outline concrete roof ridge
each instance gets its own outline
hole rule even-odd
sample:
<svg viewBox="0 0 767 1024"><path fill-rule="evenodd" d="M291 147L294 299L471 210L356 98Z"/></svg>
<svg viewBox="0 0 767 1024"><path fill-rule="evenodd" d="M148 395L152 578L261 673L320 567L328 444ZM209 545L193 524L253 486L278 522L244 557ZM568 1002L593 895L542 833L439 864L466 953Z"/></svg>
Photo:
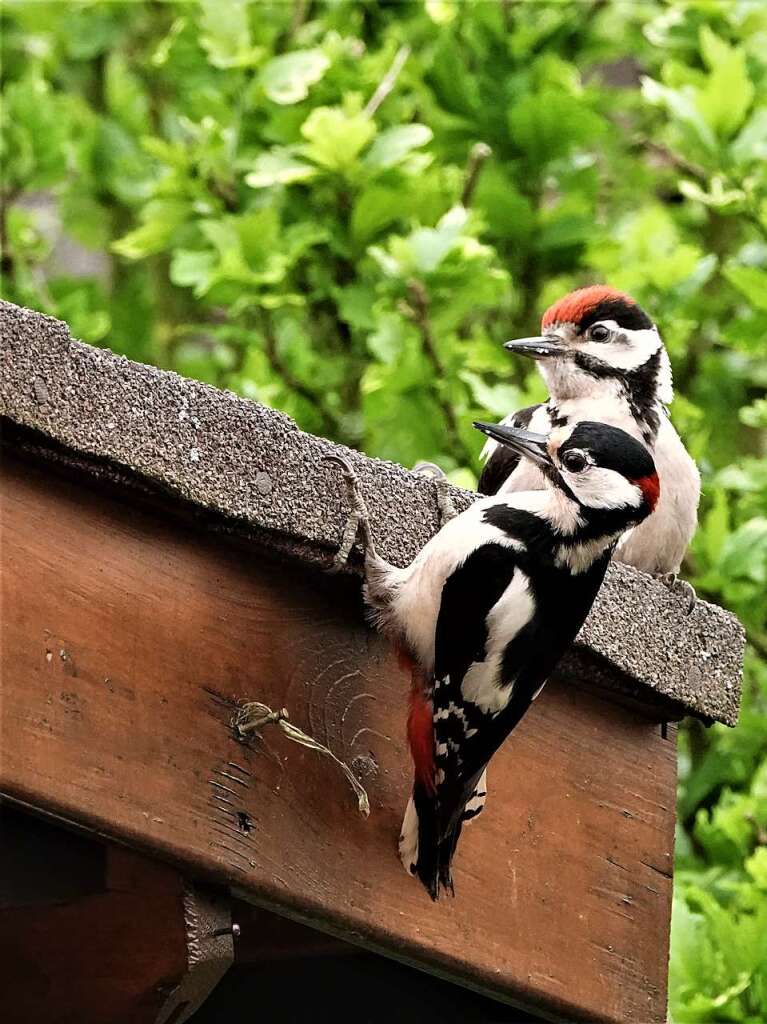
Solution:
<svg viewBox="0 0 767 1024"><path fill-rule="evenodd" d="M349 511L338 471L321 458L332 451L344 455L357 471L370 509L372 526L381 555L399 565L407 564L438 528L438 516L433 482L392 463L376 459L303 432L288 416L240 396L72 339L66 323L0 300L0 415L85 458L101 459L211 512L249 524L262 537L274 536L283 552L293 543L300 557L325 566L341 535ZM733 724L737 719L744 638L742 627L728 611L700 601L688 617L684 602L655 580L626 566L613 565L570 660L573 672L586 653L592 657L588 674L597 674L597 663L647 696L649 691L677 704L687 712ZM457 508L467 507L474 495L454 488Z"/></svg>

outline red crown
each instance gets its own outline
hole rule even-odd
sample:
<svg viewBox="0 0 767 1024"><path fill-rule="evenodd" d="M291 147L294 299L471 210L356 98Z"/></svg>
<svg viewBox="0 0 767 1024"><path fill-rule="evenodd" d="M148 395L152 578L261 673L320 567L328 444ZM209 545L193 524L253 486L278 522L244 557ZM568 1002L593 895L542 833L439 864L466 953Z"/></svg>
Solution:
<svg viewBox="0 0 767 1024"><path fill-rule="evenodd" d="M541 325L543 330L554 323L572 323L577 325L588 313L603 301L618 300L635 307L636 301L624 293L610 287L602 285L595 285L573 291L549 307L543 315Z"/></svg>

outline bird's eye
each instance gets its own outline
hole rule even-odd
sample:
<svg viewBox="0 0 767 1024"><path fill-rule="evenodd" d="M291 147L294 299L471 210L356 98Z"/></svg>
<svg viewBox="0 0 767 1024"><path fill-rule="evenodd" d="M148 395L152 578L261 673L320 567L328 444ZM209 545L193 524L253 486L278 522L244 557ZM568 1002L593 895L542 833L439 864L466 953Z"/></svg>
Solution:
<svg viewBox="0 0 767 1024"><path fill-rule="evenodd" d="M608 328L601 324L597 324L591 328L590 335L591 340L599 342L605 342L610 336L610 332Z"/></svg>
<svg viewBox="0 0 767 1024"><path fill-rule="evenodd" d="M581 472L587 466L587 459L585 454L581 450L573 449L566 452L562 457L562 465L569 471L575 473Z"/></svg>

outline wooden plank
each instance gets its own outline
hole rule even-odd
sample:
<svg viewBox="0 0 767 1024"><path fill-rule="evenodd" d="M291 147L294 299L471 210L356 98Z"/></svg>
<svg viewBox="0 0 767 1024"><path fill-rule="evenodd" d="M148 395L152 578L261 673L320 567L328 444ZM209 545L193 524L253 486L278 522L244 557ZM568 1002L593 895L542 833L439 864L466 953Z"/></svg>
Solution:
<svg viewBox="0 0 767 1024"><path fill-rule="evenodd" d="M362 955L363 951L360 947L261 908L242 900L234 900L231 909L232 921L238 925L239 932L234 947L236 965L272 963L276 961L324 957L338 957Z"/></svg>
<svg viewBox="0 0 767 1024"><path fill-rule="evenodd" d="M4 793L181 862L187 870L230 883L259 904L512 1002L567 1020L647 1022L664 1020L674 814L675 745L653 724L598 695L553 680L492 766L488 812L465 833L456 863L456 898L435 905L398 864L395 844L410 781L404 734L406 681L383 641L363 627L357 590L350 582L268 563L264 557L28 466L5 459L2 755L0 782ZM293 720L357 768L368 788L373 813L361 821L346 783L329 762L268 732L269 751L254 751L237 742L230 727L231 703L245 697L288 709Z"/></svg>
<svg viewBox="0 0 767 1024"><path fill-rule="evenodd" d="M83 842L65 831L2 818L3 879L10 884L18 880L19 899L15 904L7 892L0 912L0 952L3 1018L8 1021L68 1024L154 1024L162 1005L187 972L187 951L180 874L170 865L154 862L132 850L110 845ZM15 848L30 851L26 841L33 836L48 862L33 853L27 865L13 857ZM71 871L75 879L58 892L48 876Z"/></svg>

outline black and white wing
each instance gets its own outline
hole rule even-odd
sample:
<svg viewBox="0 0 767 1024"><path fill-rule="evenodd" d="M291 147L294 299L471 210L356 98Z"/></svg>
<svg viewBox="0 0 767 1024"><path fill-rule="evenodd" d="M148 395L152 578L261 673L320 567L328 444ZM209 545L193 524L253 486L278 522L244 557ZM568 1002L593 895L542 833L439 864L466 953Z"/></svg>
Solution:
<svg viewBox="0 0 767 1024"><path fill-rule="evenodd" d="M478 492L485 495L492 495L497 493L502 485L508 478L519 463L519 455L513 452L507 447L489 438L482 449L481 455L484 465L477 487ZM502 425L508 425L527 429L534 413L541 405L534 405L517 411L500 421Z"/></svg>

